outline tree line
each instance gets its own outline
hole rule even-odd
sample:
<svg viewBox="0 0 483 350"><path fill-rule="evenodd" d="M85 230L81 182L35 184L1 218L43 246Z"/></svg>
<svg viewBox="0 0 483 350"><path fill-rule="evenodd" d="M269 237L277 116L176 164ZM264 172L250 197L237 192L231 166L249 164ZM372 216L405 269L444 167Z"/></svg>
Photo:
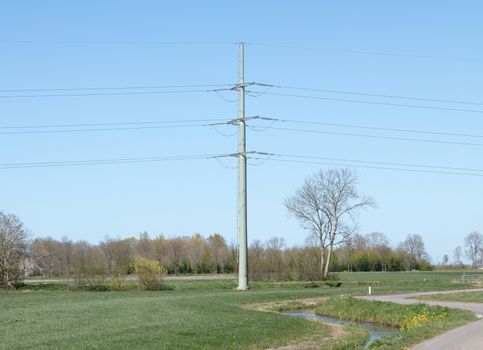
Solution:
<svg viewBox="0 0 483 350"><path fill-rule="evenodd" d="M350 271L393 271L428 270L432 268L422 237L412 233L396 246L392 246L384 233L373 233L362 235L357 233L357 217L360 211L376 206L374 200L370 197L359 194L357 190L358 178L350 169L336 169L321 170L308 177L300 188L283 202L287 210L310 235L302 247L286 247L283 238L272 238L265 242L254 240L249 247L249 275L252 280L311 280L328 278L329 272ZM169 274L237 273L238 253L236 244L227 242L221 234L215 233L205 237L200 234L168 238L162 235L152 238L145 231L137 237L118 239L107 237L98 244L81 241L74 242L65 237L59 240L48 237L28 240L29 234L16 215L0 213L0 286L8 286L16 283L19 277L26 274L50 277L93 276L123 276L133 274L135 259L139 257L155 262ZM472 262L473 267L481 266L483 251L483 237L478 232L474 232L465 239L465 254ZM456 260L460 261L464 251L459 246L454 253Z"/></svg>
<svg viewBox="0 0 483 350"><path fill-rule="evenodd" d="M92 244L86 241L73 242L64 236L60 241L49 237L33 239L30 245L30 251L25 266L27 274L52 277L87 276L92 275L104 276L127 275L133 274L133 262L136 257L157 261L169 274L195 274L218 273L234 273L234 263L236 259L237 251L233 245L228 245L224 237L217 233L210 235L206 238L199 234L188 236L166 238L163 234L151 239L147 232L143 232L137 237L118 239L107 237L98 244Z"/></svg>
<svg viewBox="0 0 483 350"><path fill-rule="evenodd" d="M206 237L199 234L169 238L162 235L152 238L144 231L137 237L118 239L107 237L98 244L94 244L84 241L75 242L65 237L59 240L50 237L33 239L25 244L24 256L17 266L18 272L23 275L66 278L80 276L124 276L134 274L134 260L139 257L155 261L170 274L201 274L236 273L238 254L236 244L229 244L223 236L216 233ZM432 269L420 235L410 235L396 247L392 247L384 233L372 233L365 235L355 234L344 244L334 249L331 261L330 271L392 271L425 270ZM321 267L320 248L310 239L301 247L287 247L283 239L275 237L266 241L254 240L249 246L249 275L252 280L316 280L324 277Z"/></svg>
<svg viewBox="0 0 483 350"><path fill-rule="evenodd" d="M464 266L463 258L467 258L471 263L471 267L475 269L483 268L483 235L477 231L473 231L464 238L464 248L458 245L453 251L453 260L454 261L450 262L450 258L448 254L444 254L440 265L444 267L460 268Z"/></svg>
<svg viewBox="0 0 483 350"><path fill-rule="evenodd" d="M132 262L135 256L157 261L170 274L195 274L236 273L238 254L236 244L228 244L224 237L219 234L213 234L206 237L199 234L169 238L162 235L151 239L145 231L138 236L122 239L106 238L97 245L83 241L73 242L64 237L61 241L50 238L37 238L32 241L29 259L28 273L48 277L65 277L79 275L128 275L133 273ZM351 240L334 250L329 271L393 271L426 270L431 268L422 238L418 235L410 235L394 249L386 236L380 232L365 235L355 234ZM249 246L249 266L251 278L260 280L267 279L311 280L323 277L320 271L320 249L309 240L302 247L287 247L282 238L275 237L266 241L254 240Z"/></svg>

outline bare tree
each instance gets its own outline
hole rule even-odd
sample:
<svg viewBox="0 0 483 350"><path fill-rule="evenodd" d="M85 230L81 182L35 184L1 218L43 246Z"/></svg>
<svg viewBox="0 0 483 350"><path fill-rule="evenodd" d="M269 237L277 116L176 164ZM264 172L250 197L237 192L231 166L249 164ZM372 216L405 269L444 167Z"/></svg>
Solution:
<svg viewBox="0 0 483 350"><path fill-rule="evenodd" d="M454 250L453 255L454 264L461 265L462 265L463 250L462 250L461 246L457 246Z"/></svg>
<svg viewBox="0 0 483 350"><path fill-rule="evenodd" d="M374 206L373 200L368 197L360 197L356 190L357 178L349 169L330 169L325 172L322 170L305 180L304 184L293 196L286 199L284 203L290 214L296 218L304 229L308 229L317 238L320 251L320 267L322 276L326 277L329 271L330 262L334 246L344 242L351 234L356 222L356 215L360 209Z"/></svg>
<svg viewBox="0 0 483 350"><path fill-rule="evenodd" d="M108 275L109 274L113 274L114 268L114 255L115 255L114 251L115 247L114 240L107 235L106 235L103 241L99 243L99 246L102 250L104 254L106 262Z"/></svg>
<svg viewBox="0 0 483 350"><path fill-rule="evenodd" d="M481 248L483 248L483 235L476 231L474 231L465 237L466 256L472 261L472 267L475 268L479 267L481 264Z"/></svg>
<svg viewBox="0 0 483 350"><path fill-rule="evenodd" d="M442 261L442 265L445 266L448 264L449 260L449 256L446 254L444 254L443 257Z"/></svg>
<svg viewBox="0 0 483 350"><path fill-rule="evenodd" d="M153 254L155 258L160 264L161 266L166 267L167 264L169 259L168 258L168 241L163 235L159 235L157 238L152 241L153 249Z"/></svg>
<svg viewBox="0 0 483 350"><path fill-rule="evenodd" d="M209 248L214 259L215 265L215 272L217 274L219 269L222 274L225 270L225 265L228 259L229 255L229 250L227 246L226 242L224 238L221 234L215 233L208 237Z"/></svg>
<svg viewBox="0 0 483 350"><path fill-rule="evenodd" d="M424 242L422 238L419 234L408 234L405 240L399 245L399 249L403 251L407 254L406 268L410 270L414 270L418 261L428 258L428 254L426 252Z"/></svg>
<svg viewBox="0 0 483 350"><path fill-rule="evenodd" d="M267 268L268 275L274 278L276 275L278 279L283 279L282 276L288 272L286 267L284 263L283 254L283 249L285 245L285 242L283 238L273 237L265 243L266 248L265 253L265 258L268 269Z"/></svg>
<svg viewBox="0 0 483 350"><path fill-rule="evenodd" d="M136 243L136 247L135 249L136 255L144 257L150 260L152 259L152 251L151 240L147 231L145 231L139 234L139 238Z"/></svg>
<svg viewBox="0 0 483 350"><path fill-rule="evenodd" d="M389 246L389 241L387 237L384 233L378 232L373 232L368 234L364 237L367 244L369 248L376 248L380 246Z"/></svg>
<svg viewBox="0 0 483 350"><path fill-rule="evenodd" d="M77 241L73 246L73 269L76 276L81 277L93 277L105 274L106 270L106 263L104 253L99 246L93 245L86 241Z"/></svg>
<svg viewBox="0 0 483 350"><path fill-rule="evenodd" d="M264 251L264 249L263 242L259 240L253 240L249 248L250 250L256 258L261 258Z"/></svg>
<svg viewBox="0 0 483 350"><path fill-rule="evenodd" d="M373 232L366 235L365 238L368 248L373 249L379 254L381 261L381 271L386 271L389 260L391 254L391 250L389 240L384 233L377 232Z"/></svg>
<svg viewBox="0 0 483 350"><path fill-rule="evenodd" d="M368 243L365 237L359 233L355 233L349 237L344 243L344 245L341 250L344 252L344 257L347 262L347 271L352 272L353 270L353 260L356 253L358 251L366 250L368 247Z"/></svg>
<svg viewBox="0 0 483 350"><path fill-rule="evenodd" d="M26 256L28 232L18 217L12 214L5 214L0 210L0 287L14 288L20 277L21 273L21 266L23 261Z"/></svg>
<svg viewBox="0 0 483 350"><path fill-rule="evenodd" d="M188 258L192 272L196 274L198 273L200 268L201 268L203 257L207 249L206 246L206 240L199 233L195 233L187 243L187 252Z"/></svg>
<svg viewBox="0 0 483 350"><path fill-rule="evenodd" d="M61 251L63 266L62 270L62 274L66 277L71 274L71 269L72 269L71 265L72 263L73 249L73 245L72 240L71 242L65 234L62 238L61 242L62 246Z"/></svg>
<svg viewBox="0 0 483 350"><path fill-rule="evenodd" d="M250 264L249 265L249 273L250 279L255 280L263 280L267 278L266 274L265 253L265 248L263 242L259 240L254 240L250 245L248 251Z"/></svg>
<svg viewBox="0 0 483 350"><path fill-rule="evenodd" d="M323 277L324 269L324 257L327 246L328 232L328 221L323 209L323 204L325 197L322 189L318 182L317 175L315 175L306 179L304 184L293 196L286 199L284 203L290 214L297 219L302 228L309 230L316 239L320 250L320 273Z"/></svg>
<svg viewBox="0 0 483 350"><path fill-rule="evenodd" d="M59 276L59 261L58 250L54 249L57 243L54 239L50 237L44 238L37 238L32 241L30 245L30 257L34 264L36 273L38 273L44 276Z"/></svg>
<svg viewBox="0 0 483 350"><path fill-rule="evenodd" d="M181 262L185 253L186 240L180 237L176 237L171 239L168 241L168 247L169 251L168 251L170 259L174 267L174 271L176 275L179 273L180 265L181 267Z"/></svg>

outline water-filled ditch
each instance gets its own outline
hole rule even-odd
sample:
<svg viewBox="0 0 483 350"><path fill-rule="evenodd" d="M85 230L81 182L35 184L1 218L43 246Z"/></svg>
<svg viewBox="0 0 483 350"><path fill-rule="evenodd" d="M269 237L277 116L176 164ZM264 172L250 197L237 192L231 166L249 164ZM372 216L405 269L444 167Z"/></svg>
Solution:
<svg viewBox="0 0 483 350"><path fill-rule="evenodd" d="M337 319L331 317L321 316L315 314L315 310L303 310L301 311L287 312L283 312L282 314L293 317L309 318L314 319L318 319L329 323L336 324L343 324L354 323L359 324L362 328L366 329L369 333L370 338L366 344L366 347L370 345L374 341L383 337L390 336L400 331L395 328L369 323L348 321Z"/></svg>

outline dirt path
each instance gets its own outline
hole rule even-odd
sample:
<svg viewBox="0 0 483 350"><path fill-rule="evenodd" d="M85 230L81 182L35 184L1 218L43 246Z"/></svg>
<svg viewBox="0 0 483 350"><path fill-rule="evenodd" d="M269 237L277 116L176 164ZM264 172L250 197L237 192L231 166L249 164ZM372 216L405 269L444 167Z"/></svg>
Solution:
<svg viewBox="0 0 483 350"><path fill-rule="evenodd" d="M410 349L417 350L455 350L459 349L470 350L483 350L483 319L479 320L446 332L413 347ZM483 289L460 290L433 292L409 293L375 296L366 296L358 297L359 299L381 301L392 302L400 304L409 304L422 302L414 298L427 295L444 294L474 292L483 292ZM430 305L437 305L466 310L470 311L476 314L478 318L483 318L483 303L471 303L426 300L421 301Z"/></svg>

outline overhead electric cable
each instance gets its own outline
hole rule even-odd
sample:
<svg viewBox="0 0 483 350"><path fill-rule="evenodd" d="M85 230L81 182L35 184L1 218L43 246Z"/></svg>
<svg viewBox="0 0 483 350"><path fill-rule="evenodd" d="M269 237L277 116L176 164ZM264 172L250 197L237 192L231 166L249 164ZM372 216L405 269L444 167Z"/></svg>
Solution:
<svg viewBox="0 0 483 350"><path fill-rule="evenodd" d="M175 46L201 46L205 45L209 46L214 45L214 46L221 45L234 45L237 43L229 42L193 42L189 41L185 42L154 41L144 40L0 40L0 44L52 44L87 45L106 45L104 44L113 45L129 45L133 44L140 45L152 45Z"/></svg>
<svg viewBox="0 0 483 350"><path fill-rule="evenodd" d="M233 132L231 133L227 133L221 132L218 128L219 124L218 123L216 124L212 124L208 125L211 126L216 132L222 136L227 137L231 137L237 135L238 135L238 131ZM224 125L232 125L231 123L227 123Z"/></svg>
<svg viewBox="0 0 483 350"><path fill-rule="evenodd" d="M11 163L0 163L0 170L6 169L27 168L61 167L68 166L96 165L107 164L134 163L154 162L165 161L185 160L206 159L212 159L224 157L232 157L234 154L197 154L195 155L185 155L171 156L153 157L131 158L98 159L86 160L57 161L37 162Z"/></svg>
<svg viewBox="0 0 483 350"><path fill-rule="evenodd" d="M456 108L452 108L433 106L406 104L373 101L363 100L348 99L327 97L317 96L304 95L281 93L269 92L265 92L266 95L270 95L288 97L302 98L307 99L320 100L340 102L344 102L366 104L381 105L386 106L403 107L416 108L437 110L452 111L460 112L477 113L483 113L483 110L479 110ZM248 92L254 92L253 90Z"/></svg>
<svg viewBox="0 0 483 350"><path fill-rule="evenodd" d="M20 131L14 131L0 132L0 135L10 135L33 134L47 134L64 133L87 132L98 132L113 131L134 130L167 129L180 128L201 127L214 126L209 124L182 124L180 125L169 125L141 126L126 127L112 128L94 128L72 129L48 130Z"/></svg>
<svg viewBox="0 0 483 350"><path fill-rule="evenodd" d="M446 166L430 165L411 163L388 162L378 161L361 160L351 159L335 158L315 156L300 155L282 154L273 154L267 153L272 157L286 158L307 159L315 160L334 161L346 162L357 163L362 163L393 166L410 167L421 168L434 169L453 170L473 172L483 172L483 168L472 168L454 167Z"/></svg>
<svg viewBox="0 0 483 350"><path fill-rule="evenodd" d="M305 121L301 120L289 119L284 119L272 118L273 120L282 122L300 124L313 125L330 126L347 128L351 128L373 130L381 131L400 132L410 133L425 134L445 136L463 137L478 138L483 138L483 135L462 133L458 133L439 131L424 130L408 129L395 128L379 127L362 125L352 124L329 123L321 122Z"/></svg>
<svg viewBox="0 0 483 350"><path fill-rule="evenodd" d="M238 168L238 166L229 166L225 164L218 158L214 158L221 166L227 169L233 170Z"/></svg>
<svg viewBox="0 0 483 350"><path fill-rule="evenodd" d="M482 62L483 60L482 58L463 57L456 57L433 55L408 54L404 53L394 53L388 52L370 51L358 50L342 49L315 47L306 46L290 45L280 44L258 43L253 42L245 44L252 46L267 47L289 49L317 51L333 53L353 54L362 55L371 55L395 57L401 57L423 59L448 60L465 61L469 61Z"/></svg>
<svg viewBox="0 0 483 350"><path fill-rule="evenodd" d="M441 140L423 139L406 138L402 137L388 136L373 135L350 133L337 132L329 131L313 130L292 128L276 127L272 126L267 126L266 129L280 130L285 131L290 131L306 133L321 134L325 134L343 136L348 136L365 138L378 139L389 140L402 141L417 142L428 143L447 144L456 145L473 146L482 147L483 144L477 143L462 142Z"/></svg>
<svg viewBox="0 0 483 350"><path fill-rule="evenodd" d="M431 102L445 103L454 104L459 104L472 105L483 106L482 102L463 101L450 99L430 98L417 97L382 94L378 94L363 92L355 91L339 90L327 89L304 87L292 86L276 85L272 85L273 88L294 90L307 91L320 92L340 94L372 97L383 98L420 101Z"/></svg>
<svg viewBox="0 0 483 350"><path fill-rule="evenodd" d="M184 128L197 127L212 127L219 133L221 132L215 128L222 123L214 123L208 124L185 124L163 125L136 126L114 127L90 128L68 129L45 130L11 131L0 131L0 135L9 135L32 134L49 134L62 133L85 132L115 131L134 130L162 129ZM229 123L224 123L227 125L232 125ZM228 136L227 134L222 136Z"/></svg>
<svg viewBox="0 0 483 350"><path fill-rule="evenodd" d="M22 92L45 92L68 91L92 91L115 90L127 90L150 89L158 89L191 88L214 87L232 87L237 85L235 84L196 84L194 85L164 85L136 86L128 86L106 87L87 87L65 88L48 88L26 89L0 89L0 92L2 93L9 92L7 93Z"/></svg>
<svg viewBox="0 0 483 350"><path fill-rule="evenodd" d="M231 121L231 119L223 118L213 118L211 119L198 119L176 120L171 120L161 121L157 120L147 121L140 121L118 122L92 123L81 123L59 124L47 124L25 125L4 126L0 126L0 129L21 129L44 128L52 128L75 127L86 127L109 126L118 126L135 125L158 124L165 124L188 123L218 122L224 122L222 123L216 123L220 125L225 123Z"/></svg>
<svg viewBox="0 0 483 350"><path fill-rule="evenodd" d="M95 96L112 96L135 95L167 94L186 93L217 93L224 90L229 91L233 89L227 88L223 89L204 89L182 90L172 90L150 91L139 91L117 92L105 92L79 93L55 94L36 94L14 95L0 95L0 97L5 99L10 98L31 98L54 97L72 97Z"/></svg>
<svg viewBox="0 0 483 350"><path fill-rule="evenodd" d="M226 102L230 103L234 103L238 101L238 99L229 99L223 96L219 91L215 90L214 92L215 92L217 96Z"/></svg>
<svg viewBox="0 0 483 350"><path fill-rule="evenodd" d="M346 163L344 164L324 162L306 161L301 160L279 159L274 159L276 158L269 159L257 157L250 157L250 159L266 160L272 162L284 162L289 163L304 164L330 166L337 166L361 168L381 170L387 170L407 172L427 173L438 174L455 175L466 176L483 177L483 174L468 173L460 172L451 172L431 170L415 169L400 168L377 166L372 166Z"/></svg>

